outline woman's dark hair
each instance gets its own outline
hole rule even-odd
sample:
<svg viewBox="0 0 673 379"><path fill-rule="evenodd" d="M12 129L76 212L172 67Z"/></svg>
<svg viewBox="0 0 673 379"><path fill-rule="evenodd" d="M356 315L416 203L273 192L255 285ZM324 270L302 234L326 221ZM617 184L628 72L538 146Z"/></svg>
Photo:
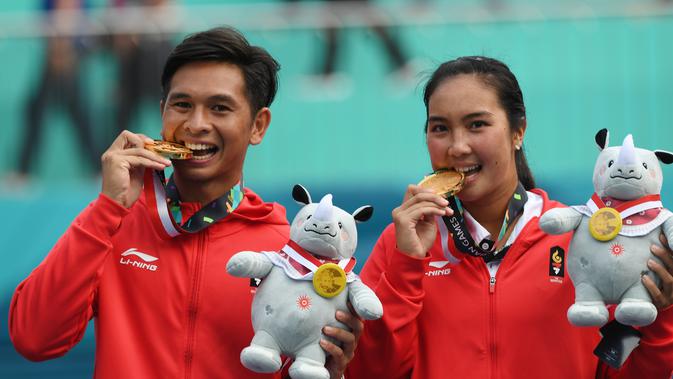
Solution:
<svg viewBox="0 0 673 379"><path fill-rule="evenodd" d="M187 36L170 54L164 66L161 81L164 101L170 90L172 77L179 68L192 62L210 61L230 63L236 65L242 70L245 82L247 96L253 116L263 107L270 106L275 96L278 84L277 73L280 67L277 61L263 48L251 45L241 33L231 27L220 27Z"/></svg>
<svg viewBox="0 0 673 379"><path fill-rule="evenodd" d="M478 76L488 85L492 86L496 91L500 103L507 115L511 130L515 131L524 127L526 120L525 107L522 92L515 76L504 63L495 59L479 56L467 56L442 63L432 74L424 89L424 102L426 109L426 124L425 129L427 133L427 119L429 115L428 107L430 98L441 83L447 79L463 74L473 74ZM515 150L515 160L518 179L527 190L535 188L535 182L531 171L528 165L522 146L520 150Z"/></svg>

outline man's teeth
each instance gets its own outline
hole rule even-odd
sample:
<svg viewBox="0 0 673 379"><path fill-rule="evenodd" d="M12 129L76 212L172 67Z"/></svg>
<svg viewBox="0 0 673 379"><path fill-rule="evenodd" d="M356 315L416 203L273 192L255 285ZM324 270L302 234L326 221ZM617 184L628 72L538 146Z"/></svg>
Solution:
<svg viewBox="0 0 673 379"><path fill-rule="evenodd" d="M193 150L203 150L215 148L216 147L212 145L200 144L185 143L185 146L190 149Z"/></svg>
<svg viewBox="0 0 673 379"><path fill-rule="evenodd" d="M204 160L209 158L213 156L217 150L217 146L207 144L203 144L185 143L185 146L193 151L192 160Z"/></svg>

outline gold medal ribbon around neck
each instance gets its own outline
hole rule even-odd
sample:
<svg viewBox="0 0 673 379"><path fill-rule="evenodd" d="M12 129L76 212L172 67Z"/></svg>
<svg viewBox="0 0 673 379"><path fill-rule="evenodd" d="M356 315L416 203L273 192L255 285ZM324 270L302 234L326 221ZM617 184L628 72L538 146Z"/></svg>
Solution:
<svg viewBox="0 0 673 379"><path fill-rule="evenodd" d="M312 281L315 292L321 296L327 298L331 298L340 294L345 288L347 284L347 271L350 272L355 265L355 258L340 259L339 264L322 261L290 239L287 245L288 249L283 248L283 251L312 272L313 272L313 277Z"/></svg>
<svg viewBox="0 0 673 379"><path fill-rule="evenodd" d="M622 229L623 219L643 211L663 207L659 195L647 195L635 200L628 201L619 205L614 208L608 207L595 192L587 203L587 207L593 212L589 220L588 227L591 236L597 240L603 242L609 241L615 238Z"/></svg>

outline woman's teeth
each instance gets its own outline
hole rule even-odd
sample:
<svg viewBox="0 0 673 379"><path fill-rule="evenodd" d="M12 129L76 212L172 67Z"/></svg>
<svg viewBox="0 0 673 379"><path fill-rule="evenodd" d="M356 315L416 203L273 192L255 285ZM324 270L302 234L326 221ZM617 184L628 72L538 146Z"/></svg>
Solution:
<svg viewBox="0 0 673 379"><path fill-rule="evenodd" d="M481 166L479 165L475 165L473 166L458 168L456 166L455 170L462 173L466 175L466 176L477 172L481 169Z"/></svg>

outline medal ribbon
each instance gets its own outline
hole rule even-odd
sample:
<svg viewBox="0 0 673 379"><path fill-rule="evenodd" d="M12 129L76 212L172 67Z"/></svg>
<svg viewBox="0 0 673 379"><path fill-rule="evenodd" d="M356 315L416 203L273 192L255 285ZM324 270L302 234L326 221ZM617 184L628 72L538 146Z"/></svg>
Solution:
<svg viewBox="0 0 673 379"><path fill-rule="evenodd" d="M208 203L195 213L185 222L181 223L182 216L178 191L172 175L166 185L164 172L146 169L144 176L144 190L151 213L154 225L160 233L172 237L187 233L196 233L204 229L231 214L238 206L244 197L242 180L235 185L224 195Z"/></svg>
<svg viewBox="0 0 673 379"><path fill-rule="evenodd" d="M657 195L650 195L644 196L638 199L625 202L613 208L620 213L622 220L637 213L651 209L659 208L663 208L660 195L656 194ZM595 192L586 204L592 214L596 212L599 209L607 207L600 197Z"/></svg>
<svg viewBox="0 0 673 379"><path fill-rule="evenodd" d="M325 263L335 263L344 270L347 274L351 272L356 263L356 259L352 257L339 260L339 261L327 259L328 260L323 260L319 259L293 241L291 239L286 246L281 249L284 252L290 257L312 272L316 271L318 267Z"/></svg>
<svg viewBox="0 0 673 379"><path fill-rule="evenodd" d="M465 222L463 215L463 209L459 201L455 196L449 197L449 204L455 213L451 216L443 216L442 219L454 241L455 246L462 252L474 256L481 257L487 262L504 257L510 246L501 246L498 251L495 246L499 243L506 243L505 239L508 229L514 225L514 221L523 213L524 206L528 199L525 189L519 182L509 202L508 206L498 238L496 241L485 239L481 241L481 246L476 243L470 234Z"/></svg>

